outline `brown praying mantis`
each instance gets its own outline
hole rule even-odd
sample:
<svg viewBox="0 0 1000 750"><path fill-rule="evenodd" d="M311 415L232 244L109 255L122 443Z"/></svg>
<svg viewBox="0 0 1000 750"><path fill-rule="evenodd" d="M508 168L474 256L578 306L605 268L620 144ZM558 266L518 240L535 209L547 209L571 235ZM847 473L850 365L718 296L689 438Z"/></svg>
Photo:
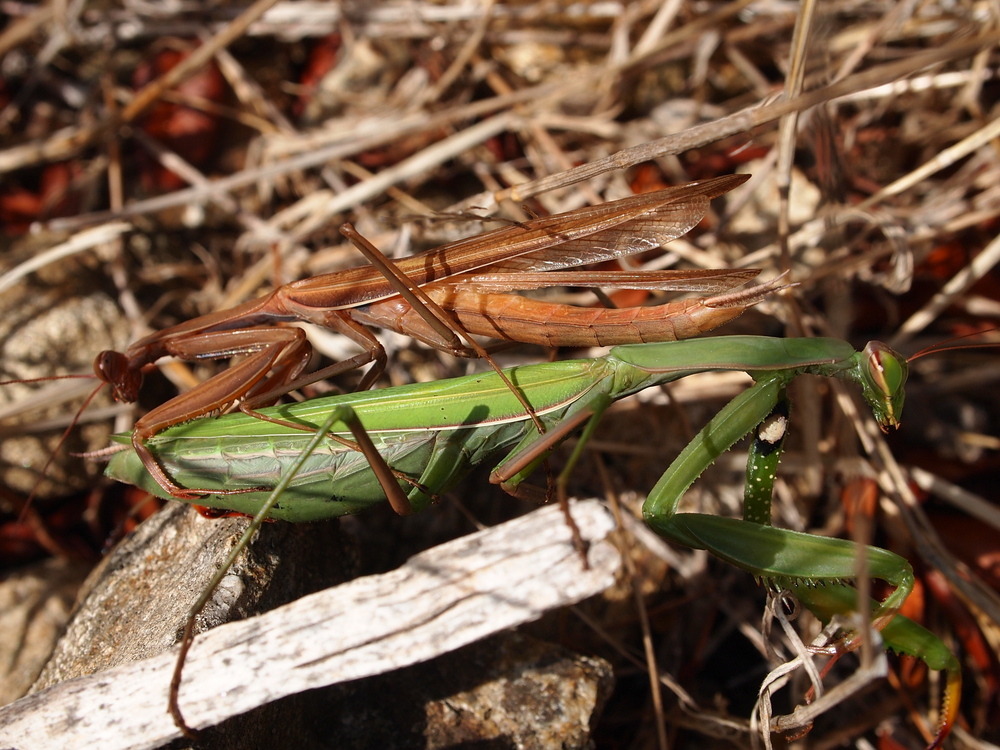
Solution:
<svg viewBox="0 0 1000 750"><path fill-rule="evenodd" d="M710 201L749 179L744 175L732 175L695 182L498 229L390 264L349 224L341 230L374 264L309 278L279 287L263 297L156 332L132 344L125 352L105 351L97 356L94 366L98 378L111 385L118 401L136 401L146 367L167 355L190 361L246 355L241 361L143 416L135 425L132 444L149 472L166 492L179 499L192 499L193 493L176 485L145 446L147 440L171 426L234 406L249 413L306 384L374 362L359 388L367 390L385 367L385 352L366 324L392 329L459 356L488 356L473 338L463 345L454 331L551 346L616 345L690 338L732 320L781 285L772 283L740 291L728 291L756 276L757 270L639 271L562 271L556 270L624 257L679 237L694 227L707 212ZM554 285L595 285L640 289L669 289L708 292L715 296L643 308L589 309L529 299L504 293ZM279 325L291 321L309 322L346 335L364 349L363 353L304 376L312 350L303 330ZM526 412L541 426L527 401L519 397Z"/></svg>

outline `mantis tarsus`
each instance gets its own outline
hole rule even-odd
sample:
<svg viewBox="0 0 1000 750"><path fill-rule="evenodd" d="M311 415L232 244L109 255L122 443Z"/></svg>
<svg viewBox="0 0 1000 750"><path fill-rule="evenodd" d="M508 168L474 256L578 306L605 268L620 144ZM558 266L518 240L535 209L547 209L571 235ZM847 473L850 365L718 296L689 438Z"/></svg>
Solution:
<svg viewBox="0 0 1000 750"><path fill-rule="evenodd" d="M710 552L777 588L793 590L805 606L824 619L856 609L854 590L841 584L856 577L856 544L769 526L773 466L752 463L747 484L764 488L747 499L749 521L677 511L685 490L717 457L764 420L780 400L789 381L804 372L857 382L882 429L898 426L907 371L905 359L875 341L860 351L836 339L781 339L735 336L616 347L605 357L518 367L506 372L547 427L542 435L501 380L490 374L314 400L265 410L274 423L237 414L175 426L148 440L148 448L178 484L206 491L241 488L247 492L202 498L201 503L255 514L282 476L290 482L267 514L276 519L307 521L353 513L384 499L387 494L400 493L417 510L457 483L470 467L508 450L490 480L514 490L567 434L585 423L584 439L592 433L601 415L614 400L694 373L712 370L743 370L757 382L726 405L678 456L651 491L642 509L647 524L666 539ZM903 558L879 548L867 547L869 575L895 587L883 602L872 602L872 620L891 649L917 657L948 674L944 710L934 747L945 738L957 714L960 676L957 660L937 637L896 613L913 585L913 571ZM107 474L168 497L132 449L113 455ZM366 456L336 440L322 440L304 460L302 451L320 425L332 419L332 432L344 437L361 423L379 454ZM398 478L378 477L368 462L390 465ZM852 649L862 636L849 634L841 643ZM287 469L293 460L303 461L293 477ZM130 435L115 438L129 447Z"/></svg>
<svg viewBox="0 0 1000 750"><path fill-rule="evenodd" d="M260 298L159 331L131 345L125 352L101 351L94 363L95 374L112 387L116 399L130 403L137 399L145 368L168 354L188 361L246 355L242 361L144 415L134 426L133 447L162 488L175 498L189 500L192 494L172 482L145 447L145 442L164 428L236 405L248 413L301 386L372 362L376 363L360 382L362 391L375 381L385 364L385 351L364 325L395 329L459 356L488 356L473 338L464 346L453 331L555 346L608 345L689 338L728 322L775 290L773 285L722 294L754 277L757 271L563 272L559 269L623 257L679 237L695 226L708 211L709 201L747 180L745 175L732 175L689 184L510 226L443 246L393 264L382 263L379 252L347 224L344 233L374 264L292 282ZM678 289L709 292L717 296L653 307L621 310L586 310L500 293L556 285L597 285L645 289ZM267 325L292 321L313 323L347 335L365 350L359 355L305 376L312 348L301 329Z"/></svg>

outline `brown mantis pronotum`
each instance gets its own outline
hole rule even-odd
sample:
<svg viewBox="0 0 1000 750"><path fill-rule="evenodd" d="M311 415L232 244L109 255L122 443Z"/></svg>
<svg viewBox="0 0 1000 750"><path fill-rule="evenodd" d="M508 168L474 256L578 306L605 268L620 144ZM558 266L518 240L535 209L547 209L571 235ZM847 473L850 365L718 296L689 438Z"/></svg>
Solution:
<svg viewBox="0 0 1000 750"><path fill-rule="evenodd" d="M486 355L471 338L469 347L461 343L453 331L553 346L610 345L688 338L732 320L775 288L772 284L722 294L756 276L757 270L552 272L559 269L613 259L652 248L686 233L704 217L711 200L749 179L744 175L732 175L692 183L498 229L390 264L363 266L289 283L258 299L159 331L131 345L125 352L104 351L94 362L98 378L112 385L117 400L135 402L142 383L144 368L168 354L187 361L247 355L242 361L143 416L135 425L134 448L161 487L176 498L191 499L158 465L143 443L164 428L238 404L247 413L302 385L374 362L359 387L368 388L385 366L385 352L365 325L394 329L459 356ZM717 296L645 308L594 310L532 300L502 292L556 285L595 285L644 289L678 289L708 292ZM345 334L365 350L356 356L303 377L312 349L302 329L264 325L292 321L312 323ZM368 257L379 263L380 254L348 224L341 231Z"/></svg>

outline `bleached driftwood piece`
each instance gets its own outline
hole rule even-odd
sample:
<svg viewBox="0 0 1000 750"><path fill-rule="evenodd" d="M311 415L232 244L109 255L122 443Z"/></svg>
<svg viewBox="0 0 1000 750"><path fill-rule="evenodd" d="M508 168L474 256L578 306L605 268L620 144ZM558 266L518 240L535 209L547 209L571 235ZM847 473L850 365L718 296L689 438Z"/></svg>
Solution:
<svg viewBox="0 0 1000 750"><path fill-rule="evenodd" d="M596 501L574 504L573 516L590 545L587 571L572 545L569 530L556 507L548 507L502 525L420 553L392 573L362 578L306 597L264 615L219 627L198 638L186 663L180 703L189 725L201 729L286 695L384 672L424 661L510 627L537 619L547 610L576 602L610 587L619 565L618 553L606 538L613 525L609 515ZM0 745L39 748L151 748L180 736L165 708L175 649L149 659L55 685L0 710Z"/></svg>

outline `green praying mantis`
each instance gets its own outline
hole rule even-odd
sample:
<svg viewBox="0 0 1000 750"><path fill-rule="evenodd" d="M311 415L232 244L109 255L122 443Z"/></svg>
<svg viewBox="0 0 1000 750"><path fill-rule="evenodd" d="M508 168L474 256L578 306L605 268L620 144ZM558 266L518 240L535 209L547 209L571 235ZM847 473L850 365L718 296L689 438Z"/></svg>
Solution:
<svg viewBox="0 0 1000 750"><path fill-rule="evenodd" d="M258 415L235 414L176 425L148 439L147 447L174 482L203 496L196 501L210 506L291 521L309 521L355 513L388 498L399 513L421 510L457 483L474 466L506 452L490 479L512 493L567 435L583 426L583 437L570 460L570 469L606 409L615 401L650 387L714 369L749 372L756 383L731 401L692 440L653 487L642 509L645 522L664 539L713 553L778 590L790 590L823 621L858 609L855 590L843 583L856 578L858 547L852 542L774 528L769 523L774 472L780 451L754 447L749 466L744 520L678 511L684 492L716 458L767 419L794 377L807 373L857 382L882 429L898 426L907 372L906 360L881 343L871 342L861 352L837 339L732 336L661 343L617 346L604 357L516 367L505 371L546 428L541 433L507 385L494 373L318 399L260 410ZM914 584L909 562L893 553L871 546L866 548L868 574L895 588L884 601L871 602L872 623L891 650L915 656L947 675L941 722L931 747L939 747L957 717L960 682L959 662L938 638L897 612ZM118 435L122 450L112 456L106 474L170 498L132 449L130 435ZM856 647L864 634L850 633L838 645L843 651Z"/></svg>

